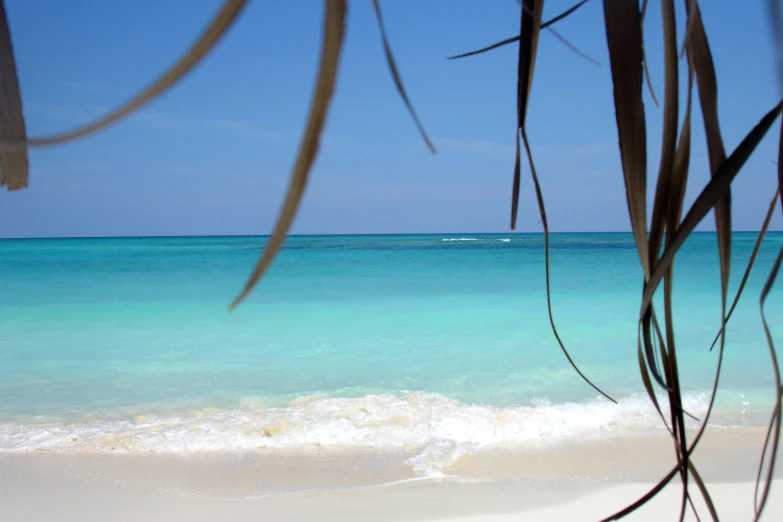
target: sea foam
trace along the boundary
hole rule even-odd
[[[410,393],[405,395],[371,395],[355,398],[304,397],[281,407],[267,407],[258,399],[246,399],[235,409],[191,411],[179,416],[142,417],[121,421],[86,423],[0,425],[0,451],[13,452],[38,450],[60,452],[166,453],[217,451],[244,451],[259,448],[310,448],[317,446],[343,449],[410,450],[414,456],[407,461],[414,471],[436,473],[460,456],[496,444],[528,445],[541,441],[552,441],[623,432],[635,432],[660,426],[660,420],[646,396],[637,395],[622,399],[617,406],[601,399],[580,403],[549,404],[545,399],[530,406],[502,407],[466,404],[437,394],[425,393]],[[705,397],[686,395],[685,408],[698,416],[706,408]]]

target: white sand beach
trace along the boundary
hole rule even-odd
[[[391,455],[321,453],[315,450],[309,455],[280,453],[189,455],[7,453],[0,456],[0,505],[4,520],[47,521],[194,521],[231,520],[300,521],[423,520],[461,522],[493,521],[600,520],[644,494],[671,464],[671,450],[666,439],[629,437],[523,451],[518,448],[496,448],[456,462],[452,468],[455,477],[419,479],[406,474]],[[737,428],[709,432],[694,459],[711,489],[721,520],[751,520],[753,515],[753,492],[761,430]],[[626,520],[651,521],[677,520],[682,488],[676,478],[658,497]],[[783,503],[780,480],[776,480],[763,520],[783,520]],[[691,487],[696,505],[702,505],[696,486]]]

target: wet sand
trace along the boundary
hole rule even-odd
[[[180,455],[138,454],[82,454],[34,453],[0,454],[0,508],[3,520],[122,521],[171,520],[264,520],[269,521],[450,520],[503,522],[507,520],[597,520],[616,511],[645,493],[675,462],[670,441],[663,437],[626,436],[609,439],[584,441],[579,444],[542,444],[528,448],[495,447],[458,459],[441,478],[416,476],[404,463],[406,452],[381,454],[370,451],[326,451],[316,447],[303,452],[269,451]],[[763,432],[756,429],[734,428],[709,431],[693,459],[712,492],[722,520],[752,520],[753,490]],[[658,498],[627,520],[677,520],[682,486],[677,478]],[[782,485],[775,483],[764,520],[783,519]],[[692,487],[693,497],[699,496],[697,487]]]

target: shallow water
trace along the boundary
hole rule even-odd
[[[543,238],[536,234],[498,235],[322,236],[290,238],[268,275],[248,301],[231,314],[225,310],[245,279],[265,239],[240,237],[0,240],[0,450],[175,452],[310,447],[423,448],[408,464],[416,470],[436,470],[476,447],[648,429],[659,424],[643,393],[636,355],[636,325],[641,289],[641,270],[630,234],[564,234],[552,236],[553,309],[564,341],[581,369],[621,405],[613,406],[574,374],[552,335],[546,313]],[[687,393],[686,410],[703,413],[718,355],[707,350],[719,326],[720,302],[715,234],[697,234],[684,246],[676,265],[675,306],[680,373]],[[773,379],[758,309],[758,296],[783,236],[773,232],[761,252],[743,298],[730,323],[716,424],[756,426],[766,424],[773,393]],[[755,243],[755,234],[734,234],[732,293]],[[767,316],[777,340],[783,335],[781,291],[775,289],[768,299]]]

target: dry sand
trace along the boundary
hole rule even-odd
[[[584,441],[578,445],[542,445],[535,449],[496,448],[459,460],[448,471],[459,478],[417,480],[401,462],[401,455],[356,451],[347,454],[313,448],[308,454],[273,452],[179,456],[147,455],[29,453],[0,455],[0,521],[210,521],[215,520],[260,521],[404,521],[427,520],[475,522],[574,520],[599,520],[638,498],[670,467],[674,457],[668,439],[625,437],[607,441]],[[752,429],[729,429],[710,432],[694,458],[712,493],[722,520],[753,520],[753,486],[763,432]],[[674,481],[659,497],[626,520],[653,521],[678,520],[681,484]],[[763,520],[783,520],[783,486],[776,482]],[[702,520],[709,519],[706,510],[701,510]]]

